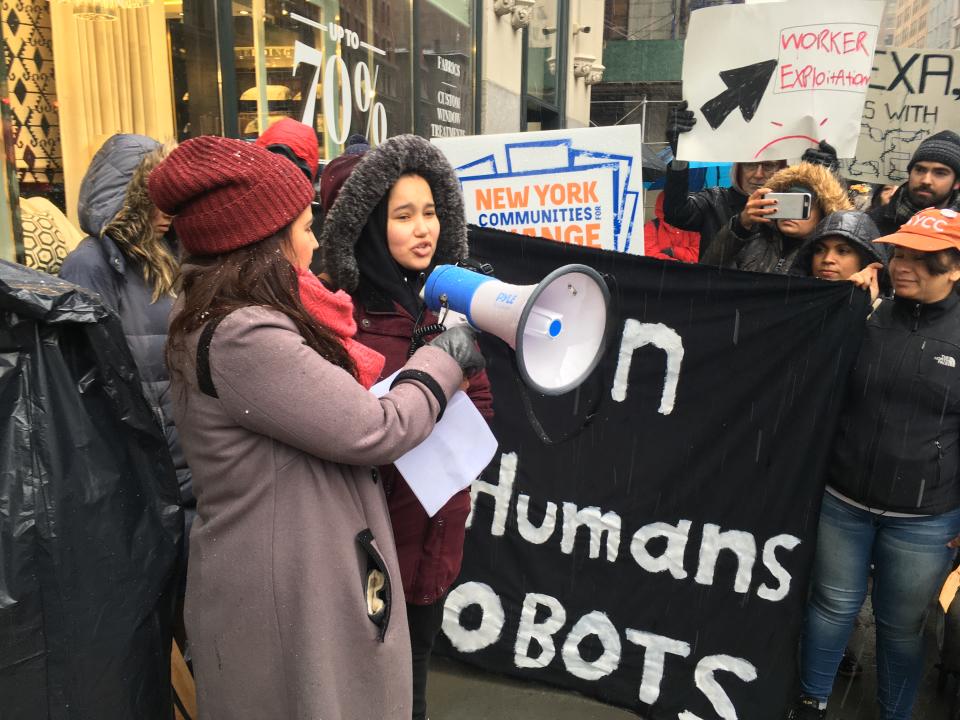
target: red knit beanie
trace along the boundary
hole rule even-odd
[[[319,162],[319,152],[317,136],[313,129],[307,125],[290,118],[284,117],[271,125],[255,142],[259,146],[266,148],[272,145],[286,145],[294,155],[306,164],[310,172],[311,179],[316,178]]]
[[[189,254],[208,255],[223,253],[266,239],[293,221],[314,199],[312,184],[297,167],[285,158],[243,141],[215,136],[201,136],[183,142],[149,175],[148,190],[153,204],[163,212],[175,216],[173,222],[178,239]]]

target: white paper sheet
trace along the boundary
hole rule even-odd
[[[471,484],[489,464],[497,450],[498,444],[486,421],[463,391],[459,391],[449,400],[443,416],[429,436],[420,444],[399,458],[394,463],[429,516],[433,516],[454,495]],[[396,373],[371,387],[371,391],[379,398],[388,392]]]
[[[685,44],[682,77],[684,96],[698,119],[693,130],[680,136],[678,158],[689,160],[714,161],[751,161],[795,158],[824,139],[836,147],[840,158],[854,157],[882,11],[882,3],[863,0],[807,0],[803,2],[783,2],[712,7],[693,11]]]

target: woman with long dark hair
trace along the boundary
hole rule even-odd
[[[299,279],[317,246],[311,230],[313,187],[290,161],[241,141],[209,136],[185,141],[150,177],[150,194],[157,206],[176,216],[175,226],[186,253],[182,289],[170,328],[168,351],[174,394],[174,411],[194,477],[199,512],[192,531],[186,609],[201,715],[232,720],[272,718],[401,718],[411,714],[410,647],[396,555],[383,490],[375,466],[391,462],[424,440],[466,374],[482,369],[483,361],[468,330],[448,331],[415,353],[396,378],[390,392],[378,399],[363,387],[377,376],[384,359],[351,338],[352,307],[341,293],[316,293],[305,308]]]

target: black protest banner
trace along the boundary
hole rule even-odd
[[[824,464],[847,372],[858,346],[866,312],[866,295],[848,284],[729,271],[584,249],[495,231],[471,229],[471,255],[494,265],[498,280],[530,285],[560,265],[582,261],[608,276],[613,298],[611,343],[602,363],[580,390],[561,397],[530,396],[529,406],[547,437],[568,439],[547,445],[529,420],[508,346],[487,335],[482,340],[494,392],[499,453],[474,488],[462,574],[448,597],[438,651],[493,671],[567,687],[634,710],[648,718],[771,720],[786,710],[797,674],[796,650],[814,544]]]

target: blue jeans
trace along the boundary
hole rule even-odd
[[[818,542],[801,646],[801,693],[825,702],[830,694],[836,672],[853,625],[866,596],[870,564],[874,564],[872,600],[877,632],[878,700],[884,720],[909,720],[923,669],[924,646],[923,635],[927,609],[949,570],[954,551],[945,545],[960,532],[960,509],[934,516],[911,518],[888,517],[861,510],[825,492],[818,529]]]

